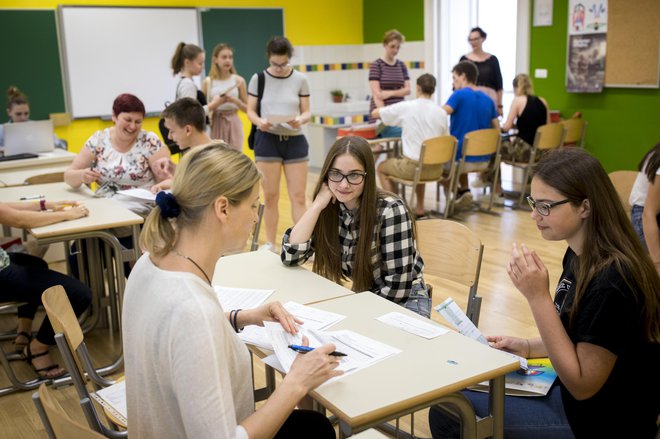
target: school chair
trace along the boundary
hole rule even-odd
[[[69,113],[64,112],[62,113],[51,113],[50,112],[49,117],[53,122],[53,127],[59,127],[66,126],[70,125],[72,121],[71,114]]]
[[[495,128],[476,130],[465,134],[462,147],[462,154],[458,161],[457,169],[450,185],[450,191],[452,200],[456,200],[458,192],[459,179],[461,175],[471,172],[492,172],[495,176],[483,186],[483,192],[485,195],[488,188],[490,195],[487,210],[485,211],[490,212],[493,204],[493,194],[496,183],[499,179],[500,157],[501,134],[499,129]],[[469,157],[479,157],[490,156],[492,159],[475,162],[470,162],[466,160]],[[454,204],[453,202],[449,215],[453,214]]]
[[[559,122],[566,128],[566,135],[564,141],[564,146],[574,146],[584,148],[584,140],[586,132],[587,125],[588,125],[587,121],[580,117],[573,117],[575,118],[566,119]]]
[[[631,212],[632,207],[629,202],[629,199],[631,191],[638,174],[636,171],[622,170],[614,171],[608,174],[618,194],[625,211],[630,218]]]
[[[524,206],[525,196],[527,193],[527,188],[531,180],[533,167],[543,152],[562,147],[564,139],[566,135],[566,129],[562,124],[556,123],[552,123],[543,125],[537,128],[533,144],[530,150],[529,159],[523,162],[514,159],[501,160],[501,163],[505,163],[514,167],[521,168],[524,172],[521,184],[520,196],[517,202],[516,207]]]
[[[441,182],[449,182],[453,181],[456,165],[454,159],[456,154],[457,144],[457,139],[453,136],[448,135],[431,138],[426,140],[422,143],[421,148],[420,158],[417,163],[413,180],[390,176],[388,178],[398,186],[403,186],[399,192],[406,202],[406,186],[412,186],[412,191],[411,198],[408,204],[412,210],[415,206],[416,190],[417,185],[435,182],[437,184],[436,199],[436,211],[440,211],[440,192]],[[448,175],[442,174],[436,178],[426,179],[422,179],[422,170],[424,166],[441,166],[447,163],[450,165],[450,170]],[[447,218],[450,210],[450,205],[453,200],[447,190],[446,197],[446,202],[444,212],[444,218]]]
[[[372,152],[376,158],[384,154],[388,158],[398,157],[401,153],[402,148],[401,137],[389,137],[387,138],[376,138],[367,140],[372,150]]]
[[[0,388],[0,397],[18,391],[34,390],[41,384],[49,380],[42,380],[31,377],[23,381],[19,379],[12,366],[13,361],[22,359],[20,354],[5,351],[0,343],[0,362],[10,383],[8,386]],[[0,312],[5,313],[14,313],[16,308],[24,303],[18,302],[0,302]],[[16,330],[0,333],[0,340],[10,340],[16,337]]]
[[[101,422],[96,406],[92,403],[90,393],[87,387],[87,376],[91,380],[94,390],[113,385],[115,381],[105,379],[98,374],[93,365],[86,345],[84,341],[82,330],[73,310],[63,287],[59,285],[46,289],[42,296],[42,302],[55,332],[55,341],[78,394],[80,403],[90,428],[95,431],[113,439],[127,438],[127,430],[117,431],[117,426],[106,417],[110,427],[108,427]]]
[[[466,226],[454,221],[442,219],[430,219],[416,222],[417,235],[416,240],[420,254],[424,261],[425,273],[469,288],[466,309],[466,314],[474,324],[478,325],[482,298],[477,293],[484,248],[479,236]]]
[[[103,435],[73,420],[60,404],[53,395],[51,390],[45,384],[41,384],[38,390],[32,395],[32,399],[38,412],[42,422],[50,439],[63,439],[68,438],[93,439],[106,438]]]
[[[258,220],[253,230],[252,234],[252,238],[250,246],[250,251],[254,251],[258,250],[259,246],[259,237],[260,229],[262,221],[264,208],[264,204],[260,202],[258,210]]]
[[[51,173],[41,174],[29,177],[25,180],[23,184],[26,185],[44,184],[53,183],[64,182],[64,172],[55,172]]]

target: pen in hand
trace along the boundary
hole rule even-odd
[[[41,199],[45,198],[45,195],[36,195],[32,196],[28,196],[20,197],[20,200],[32,200]]]
[[[299,353],[304,354],[313,351],[315,348],[307,346],[297,345],[288,345],[289,348]],[[329,355],[339,357],[347,356],[347,354],[340,352],[336,351],[332,351]]]

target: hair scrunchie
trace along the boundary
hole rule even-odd
[[[175,197],[172,193],[164,191],[160,191],[156,196],[156,203],[159,207],[161,211],[161,218],[176,218],[180,213],[180,207]]]

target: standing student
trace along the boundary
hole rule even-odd
[[[255,160],[258,168],[263,176],[262,185],[264,196],[264,218],[267,241],[263,248],[272,250],[275,241],[279,216],[278,205],[281,173],[283,169],[287,185],[294,223],[299,221],[306,209],[305,200],[308,169],[308,155],[309,145],[300,127],[310,121],[310,96],[308,80],[305,75],[296,70],[289,64],[293,51],[293,47],[287,38],[275,36],[267,45],[267,51],[269,66],[264,72],[263,95],[261,99],[260,116],[256,113],[258,94],[259,75],[253,74],[248,87],[248,117],[257,128],[254,145]],[[287,116],[292,118],[285,122],[271,122],[268,117]]]
[[[384,56],[371,63],[369,73],[369,83],[371,91],[370,114],[376,109],[391,105],[401,101],[410,94],[410,79],[407,67],[403,62],[397,59],[399,50],[405,39],[403,35],[395,28],[386,32],[383,39],[383,46],[385,51]],[[380,134],[382,138],[390,137],[401,137],[401,128],[394,126],[386,126]]]
[[[7,93],[7,114],[9,118],[8,123],[17,123],[29,121],[30,109],[28,98],[15,86],[9,86]],[[67,143],[65,140],[59,139],[55,134],[53,135],[54,147],[66,150],[67,148]],[[0,147],[4,147],[4,124],[0,124]]]
[[[161,116],[164,120],[165,125],[169,131],[169,139],[176,143],[182,150],[182,154],[188,152],[190,148],[206,144],[211,143],[212,139],[204,132],[205,114],[202,105],[195,99],[186,97],[178,100],[171,104],[162,112]],[[172,176],[154,185],[151,189],[154,194],[162,190],[170,189],[172,184]],[[163,172],[173,175],[176,167],[170,159],[166,158],[161,161],[158,165],[162,168]]]
[[[660,173],[660,142],[648,151],[639,163],[639,172],[630,194],[629,202],[632,207],[631,217],[633,226],[641,241],[648,251],[657,271],[660,273],[660,181],[657,177]]]
[[[247,93],[245,80],[235,72],[233,57],[233,50],[228,44],[220,43],[214,48],[210,73],[204,80],[202,84],[202,89],[207,97],[213,99],[218,95],[220,99],[220,104],[212,113],[210,118],[211,126],[211,137],[215,139],[221,139],[238,151],[242,151],[244,137],[243,132],[243,125],[238,115],[238,111],[247,112]]]
[[[492,346],[528,358],[549,357],[560,381],[546,397],[534,398],[506,397],[504,428],[506,437],[524,438],[571,437],[571,432],[578,438],[654,438],[658,429],[656,420],[660,410],[660,376],[656,372],[660,363],[660,278],[636,236],[607,173],[595,158],[579,147],[549,152],[542,157],[535,171],[528,200],[533,210],[531,216],[544,238],[551,241],[566,240],[568,247],[563,262],[563,270],[553,299],[550,293],[548,271],[536,252],[516,243],[506,273],[528,302],[540,334],[539,338],[527,339],[504,336],[487,336]],[[434,438],[453,437],[455,423],[434,410],[430,414],[430,423]],[[478,414],[483,415],[488,399],[466,391]]]
[[[53,329],[48,318],[44,318],[36,335],[32,339],[32,325],[37,309],[41,304],[41,295],[46,289],[55,285],[63,285],[76,315],[80,316],[89,306],[91,301],[91,293],[90,288],[73,278],[49,269],[47,264],[43,259],[23,253],[7,253],[0,246],[0,300],[24,302],[18,309],[18,322],[17,335],[14,341],[15,350],[21,353],[40,379],[53,379],[64,375],[67,371],[57,365],[49,353],[49,347],[55,345]],[[0,203],[0,225],[22,228],[33,228],[88,216],[88,209],[74,201],[62,201],[56,202],[43,200],[35,202]]]
[[[371,116],[380,117],[386,125],[402,127],[403,157],[387,159],[378,166],[378,177],[383,189],[390,192],[394,192],[394,186],[389,176],[413,180],[417,163],[420,159],[421,146],[424,141],[431,138],[448,134],[448,125],[447,114],[444,109],[435,104],[431,99],[436,87],[436,78],[429,74],[423,74],[416,81],[416,99],[397,103],[389,106],[374,109]],[[424,202],[425,184],[420,184],[415,188],[417,201],[415,208],[415,213],[417,217],[425,215]],[[428,179],[439,177],[443,174],[443,166],[425,166],[422,170],[422,179]]]
[[[297,224],[285,232],[282,243],[281,258],[285,265],[300,265],[314,255],[313,271],[337,283],[348,279],[352,280],[352,289],[357,292],[368,290],[427,317],[430,315],[430,299],[423,277],[423,261],[416,247],[413,221],[404,202],[396,196],[377,189],[373,154],[367,141],[361,137],[347,136],[336,141],[327,154],[314,195],[314,201]]]
[[[477,130],[496,127],[499,129],[498,115],[493,101],[485,94],[477,89],[476,83],[478,74],[475,64],[470,61],[460,61],[452,70],[452,75],[454,91],[443,108],[451,117],[450,132],[458,141],[456,161],[462,156],[462,146],[465,134]],[[459,175],[459,187],[455,207],[459,208],[466,207],[472,204],[473,198],[468,185],[467,173],[482,166],[484,161],[490,161],[491,155],[483,157],[467,157],[463,174]]]
[[[263,325],[263,321],[278,321],[288,333],[296,333],[298,321],[276,301],[252,309],[240,310],[224,310],[211,284],[214,269],[219,257],[242,249],[258,217],[260,173],[248,157],[221,143],[196,148],[184,156],[174,179],[171,193],[159,192],[156,206],[147,219],[141,238],[141,246],[146,252],[137,262],[127,282],[122,317],[123,350],[125,359],[127,408],[132,438],[273,438],[307,437],[335,438],[334,428],[324,415],[317,412],[294,410],[295,405],[312,390],[330,378],[340,375],[337,357],[332,356],[334,345],[324,345],[305,355],[298,355],[289,372],[266,402],[255,412],[250,352],[236,334],[246,325]]]
[[[171,67],[174,75],[178,77],[177,85],[175,95],[175,100],[185,97],[190,97],[196,99],[202,104],[207,115],[216,109],[220,104],[220,96],[213,99],[207,105],[207,98],[202,91],[198,89],[192,78],[201,74],[203,70],[205,57],[204,51],[197,45],[181,42],[177,46],[171,61]]]
[[[491,98],[495,104],[499,115],[503,115],[502,95],[503,97],[503,81],[499,61],[495,55],[488,53],[483,50],[483,44],[487,37],[486,32],[478,26],[470,30],[468,41],[472,49],[468,54],[462,56],[459,61],[470,61],[474,63],[478,70],[478,77],[476,83],[477,87]]]

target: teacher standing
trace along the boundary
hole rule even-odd
[[[491,97],[496,105],[498,114],[501,116],[503,112],[502,98],[503,92],[503,82],[499,62],[495,55],[485,52],[482,46],[488,35],[479,27],[474,27],[469,34],[468,41],[473,50],[460,58],[460,61],[468,60],[472,62],[477,66],[478,72],[478,76],[476,84],[479,89]]]

